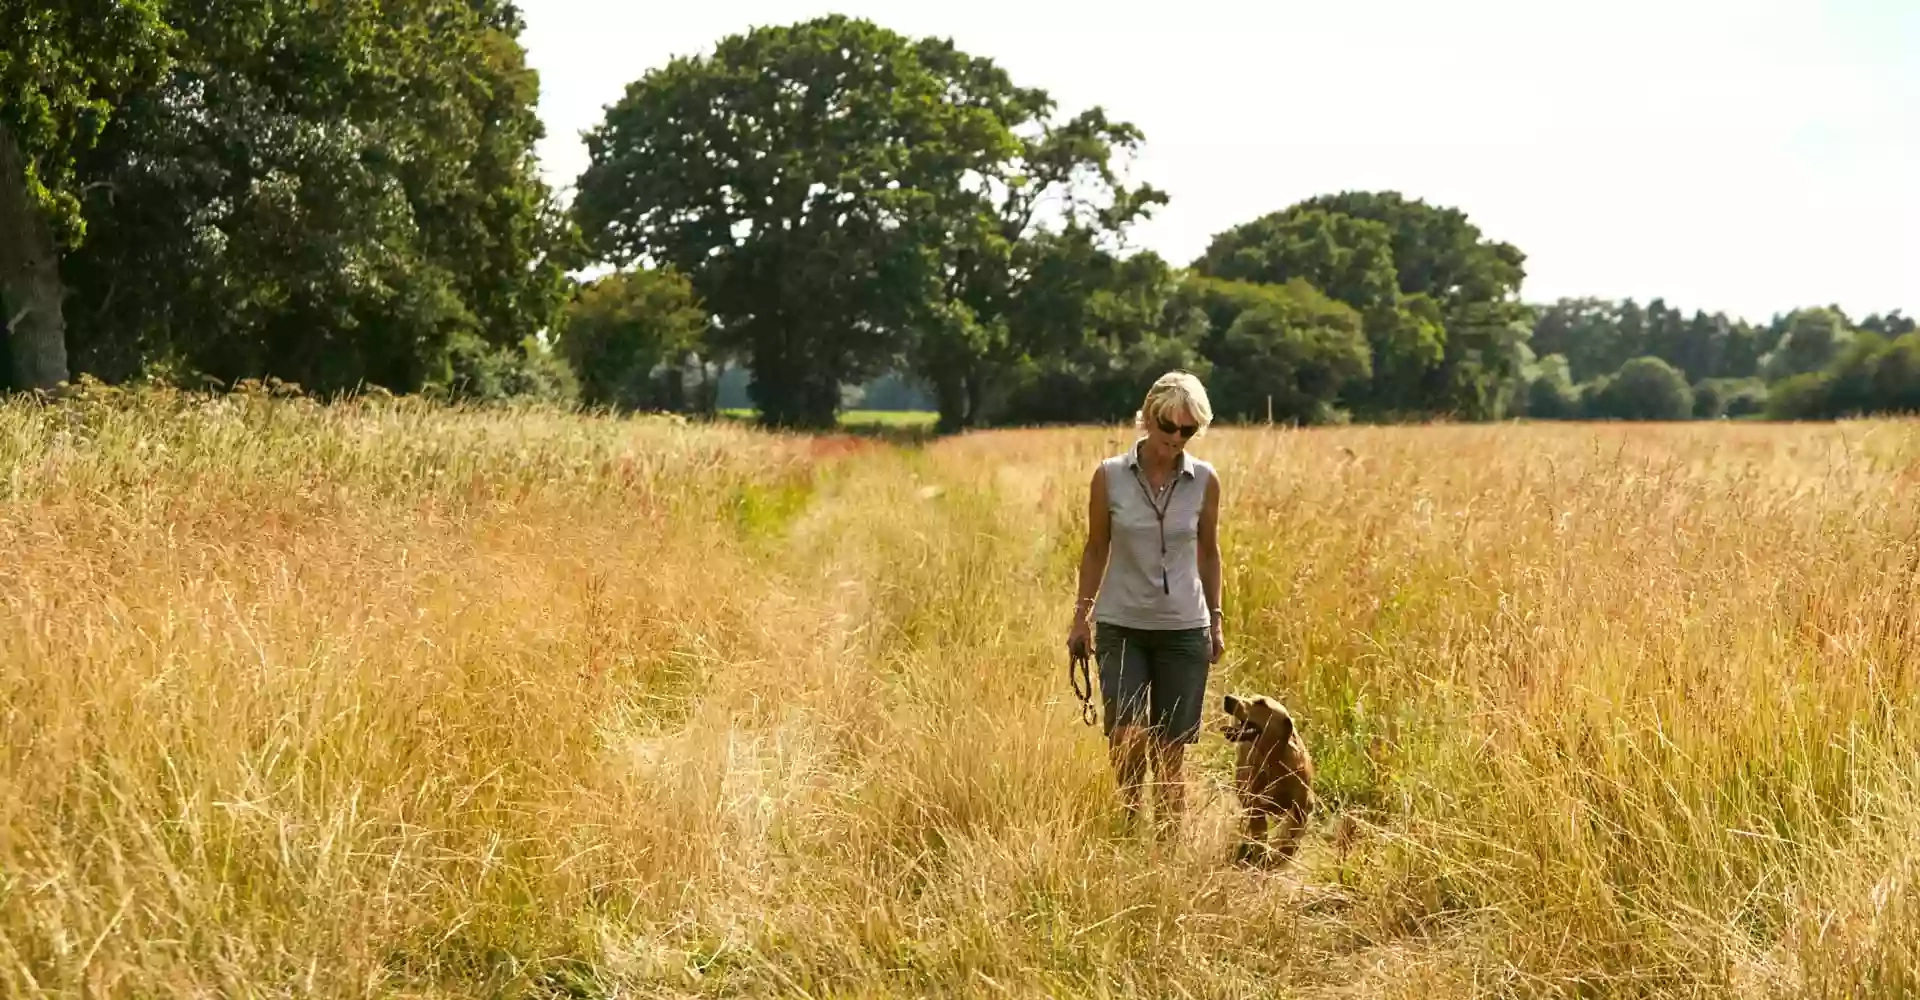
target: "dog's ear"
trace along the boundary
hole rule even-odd
[[[1223,699],[1223,708],[1225,712],[1237,719],[1244,720],[1246,711],[1245,702],[1231,694],[1226,694]]]
[[[1260,707],[1265,710],[1257,714],[1264,716],[1261,722],[1262,728],[1280,744],[1284,744],[1291,740],[1295,731],[1295,721],[1286,707],[1273,699],[1263,697]]]

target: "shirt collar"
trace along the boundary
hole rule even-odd
[[[1148,438],[1144,437],[1137,438],[1134,444],[1127,452],[1127,464],[1130,469],[1137,471],[1140,467],[1140,452]],[[1179,470],[1180,474],[1188,478],[1193,478],[1195,474],[1194,460],[1191,454],[1183,449],[1180,454],[1180,463]]]

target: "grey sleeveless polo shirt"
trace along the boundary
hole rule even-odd
[[[1108,565],[1094,606],[1094,621],[1138,629],[1189,629],[1210,627],[1210,615],[1198,570],[1198,525],[1214,466],[1183,452],[1168,493],[1150,498],[1146,477],[1139,467],[1138,453],[1145,439],[1141,438],[1126,452],[1102,461],[1111,527]],[[1164,510],[1164,524],[1156,512],[1156,506]]]

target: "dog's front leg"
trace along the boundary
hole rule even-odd
[[[1236,863],[1257,865],[1263,863],[1269,849],[1267,838],[1269,822],[1269,810],[1263,804],[1254,804],[1248,809],[1243,834],[1234,854]]]
[[[1281,862],[1291,861],[1298,850],[1306,826],[1307,810],[1300,808],[1291,808],[1282,812],[1278,820],[1281,828],[1274,846],[1274,853]]]

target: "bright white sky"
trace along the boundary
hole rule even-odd
[[[547,139],[539,150],[550,181],[568,191],[586,162],[580,137],[633,80],[677,55],[708,53],[717,39],[757,24],[790,23],[837,11],[913,35],[938,35],[1005,67],[1017,83],[1048,89],[1066,115],[1097,104],[1146,132],[1134,175],[1169,192],[1171,201],[1133,237],[1180,265],[1199,254],[1215,232],[1316,194],[1347,189],[1390,189],[1463,209],[1490,236],[1516,243],[1528,256],[1527,298],[1664,296],[1670,305],[1762,319],[1797,306],[1838,303],[1856,318],[1897,308],[1920,314],[1920,0],[1157,0],[716,0],[660,4],[610,0],[521,0],[531,62],[541,75]]]

